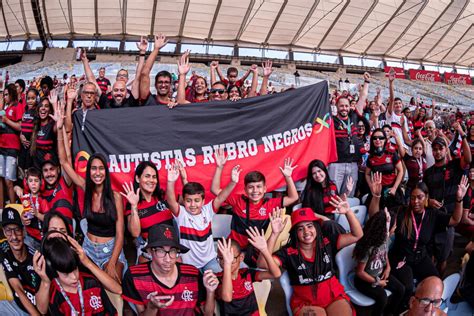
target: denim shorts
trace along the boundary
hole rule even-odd
[[[87,255],[97,266],[103,270],[105,265],[111,258],[115,242],[115,238],[113,238],[109,241],[105,243],[98,243],[92,242],[85,233],[84,240],[82,247]],[[126,272],[128,265],[122,248],[118,261],[122,262],[124,266],[123,271]]]
[[[15,157],[4,155],[0,155],[0,177],[7,179],[5,180],[15,181],[17,180],[16,175],[17,177],[17,158]]]

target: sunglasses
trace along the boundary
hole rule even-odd
[[[225,90],[223,89],[211,89],[210,92],[212,94],[218,93],[219,94],[224,94],[225,92]]]
[[[385,140],[385,137],[381,136],[373,136],[373,140]]]

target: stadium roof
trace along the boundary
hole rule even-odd
[[[472,67],[474,63],[474,2],[466,0],[253,0],[52,0],[0,0],[1,15],[0,36],[8,40],[21,39],[41,39],[44,43],[56,39],[136,40],[139,36],[162,32],[175,41],[186,43],[207,43],[217,45],[237,45],[241,47],[262,47],[274,49],[361,56],[424,62]]]

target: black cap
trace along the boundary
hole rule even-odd
[[[432,147],[436,146],[434,145],[439,145],[444,147],[448,147],[447,146],[445,139],[443,137],[439,137],[439,136],[435,138],[432,142]]]
[[[190,250],[186,247],[181,245],[174,227],[169,225],[161,224],[156,224],[149,229],[148,239],[148,243],[145,248],[146,249],[167,246],[177,248],[181,253],[185,253]]]
[[[15,224],[21,227],[23,227],[23,225],[21,221],[20,215],[17,210],[11,207],[7,207],[3,210],[2,215],[2,221],[1,223],[3,227],[9,224]]]
[[[56,155],[50,155],[52,154],[45,156],[45,160],[41,163],[41,168],[45,167],[43,166],[47,164],[49,164],[48,163],[53,165],[54,166],[59,167],[60,165],[59,161]]]

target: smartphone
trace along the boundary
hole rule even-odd
[[[76,61],[81,61],[82,48],[77,48],[76,55]]]

